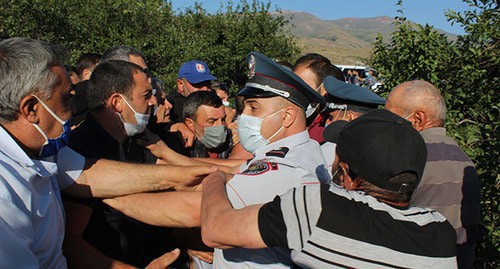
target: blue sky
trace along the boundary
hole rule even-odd
[[[362,0],[346,1],[324,0],[271,0],[271,5],[273,10],[277,7],[283,10],[291,10],[307,12],[312,14],[322,19],[337,19],[349,17],[365,17],[388,16],[393,17],[397,15],[395,6],[396,0]],[[450,9],[456,11],[463,11],[469,9],[468,5],[460,0],[408,0],[403,1],[404,13],[409,20],[422,24],[427,23],[437,28],[456,34],[464,34],[463,29],[457,25],[452,26],[447,20],[444,14],[445,10]],[[220,7],[221,2],[226,4],[227,0],[169,0],[173,5],[174,10],[182,10],[187,7],[191,6],[196,2],[201,3],[206,10],[211,13],[216,12]],[[240,0],[232,0],[237,4]]]

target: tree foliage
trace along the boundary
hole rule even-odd
[[[415,79],[424,79],[436,85],[444,95],[448,109],[447,118],[447,130],[475,163],[481,181],[481,208],[482,212],[481,231],[482,236],[478,244],[476,266],[480,268],[499,268],[500,232],[497,225],[500,221],[499,205],[500,201],[499,148],[498,138],[499,128],[499,76],[500,30],[498,2],[485,0],[463,0],[470,6],[470,10],[461,13],[452,11],[446,13],[449,21],[462,25],[466,33],[453,42],[448,41],[444,35],[439,33],[428,25],[413,27],[405,19],[400,8],[400,16],[396,18],[396,30],[392,33],[390,42],[384,43],[380,36],[374,44],[373,65],[385,76],[386,88],[390,89],[402,82]],[[398,6],[402,7],[402,1],[398,1]]]
[[[288,22],[282,17],[274,17],[269,15],[270,4],[254,0],[250,2],[244,0],[236,4],[230,2],[224,6],[215,14],[208,14],[199,4],[180,12],[173,11],[170,2],[157,0],[4,0],[0,10],[0,34],[2,38],[17,36],[30,37],[64,45],[70,52],[71,57],[70,62],[74,64],[81,53],[88,52],[103,53],[107,48],[117,45],[128,45],[138,48],[145,54],[148,64],[155,74],[165,81],[167,85],[173,86],[180,66],[185,61],[196,59],[205,61],[219,79],[235,81],[242,72],[242,60],[251,51],[259,51],[271,57],[283,60],[291,60],[298,56],[299,50],[293,37],[282,27]]]

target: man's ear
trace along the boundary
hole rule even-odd
[[[37,99],[31,95],[30,95],[23,97],[19,105],[20,114],[19,116],[24,118],[28,120],[31,124],[32,123],[38,124],[39,120],[39,116],[38,112],[41,105]]]
[[[124,101],[123,103],[123,98],[117,93],[113,93],[108,100],[108,103],[111,108],[113,108],[114,111],[120,113],[123,111]]]
[[[347,110],[347,118],[346,120],[350,122],[357,118],[357,113],[353,112],[355,111]]]
[[[420,110],[416,110],[414,114],[411,121],[414,128],[415,129],[420,132],[420,131],[424,130],[428,122],[428,120],[427,116],[425,112]]]
[[[344,162],[340,162],[339,165],[340,166],[342,171],[341,172],[340,178],[342,183],[342,186],[347,190],[355,190],[357,186],[357,181],[356,183],[355,179],[352,179],[349,174],[349,165]]]
[[[194,120],[190,118],[187,118],[187,116],[184,120],[184,122],[189,129],[193,132],[195,131]]]
[[[87,78],[87,81],[90,77],[92,73],[92,71],[86,68],[82,71],[81,78],[79,79],[86,80]]]
[[[289,128],[296,120],[298,115],[298,113],[297,109],[291,106],[289,106],[285,108],[284,112],[285,112],[284,116],[283,125],[285,128]]]
[[[182,95],[183,95],[184,89],[184,87],[182,79],[178,78],[177,81],[177,92]]]

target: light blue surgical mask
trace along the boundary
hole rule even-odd
[[[223,125],[217,125],[219,126],[214,126],[204,127],[204,136],[200,138],[199,139],[199,140],[203,145],[209,149],[213,149],[219,147],[226,142],[227,134],[227,130],[225,126]]]
[[[47,105],[36,96],[32,95],[34,97],[39,101],[42,105],[63,127],[63,132],[56,138],[48,138],[45,133],[38,124],[33,124],[33,125],[41,135],[45,138],[45,142],[42,147],[39,153],[39,157],[43,158],[57,154],[58,151],[63,148],[67,145],[69,139],[69,135],[71,131],[70,124],[68,120],[64,121],[57,116]]]
[[[272,135],[267,139],[263,138],[261,134],[261,129],[262,121],[267,118],[271,117],[282,111],[284,109],[281,109],[263,118],[259,118],[254,116],[250,116],[245,114],[240,114],[238,121],[238,133],[242,146],[249,152],[253,154],[257,149],[266,146],[272,138],[273,138],[283,129],[283,125]]]
[[[125,97],[120,94],[124,101],[127,105],[134,113],[135,118],[137,122],[138,123],[127,123],[123,118],[120,113],[117,113],[119,117],[123,124],[126,133],[128,137],[131,137],[138,134],[142,133],[145,129],[147,125],[149,122],[150,114],[144,114],[136,112],[126,99]]]

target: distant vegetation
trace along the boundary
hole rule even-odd
[[[299,55],[300,51],[294,37],[284,30],[285,20],[281,17],[272,17],[268,15],[270,4],[265,4],[258,1],[242,1],[238,4],[230,4],[221,12],[211,15],[206,13],[201,6],[194,6],[179,13],[174,11],[168,2],[160,0],[117,0],[113,1],[103,0],[19,0],[0,5],[0,34],[2,38],[16,36],[30,37],[64,45],[69,49],[71,56],[70,62],[74,64],[79,55],[84,52],[102,53],[109,47],[119,45],[128,45],[140,49],[145,55],[151,70],[166,82],[167,88],[173,87],[180,65],[186,61],[196,59],[205,61],[220,80],[238,81],[244,73],[243,60],[250,51],[259,51],[273,58],[293,62]]]

